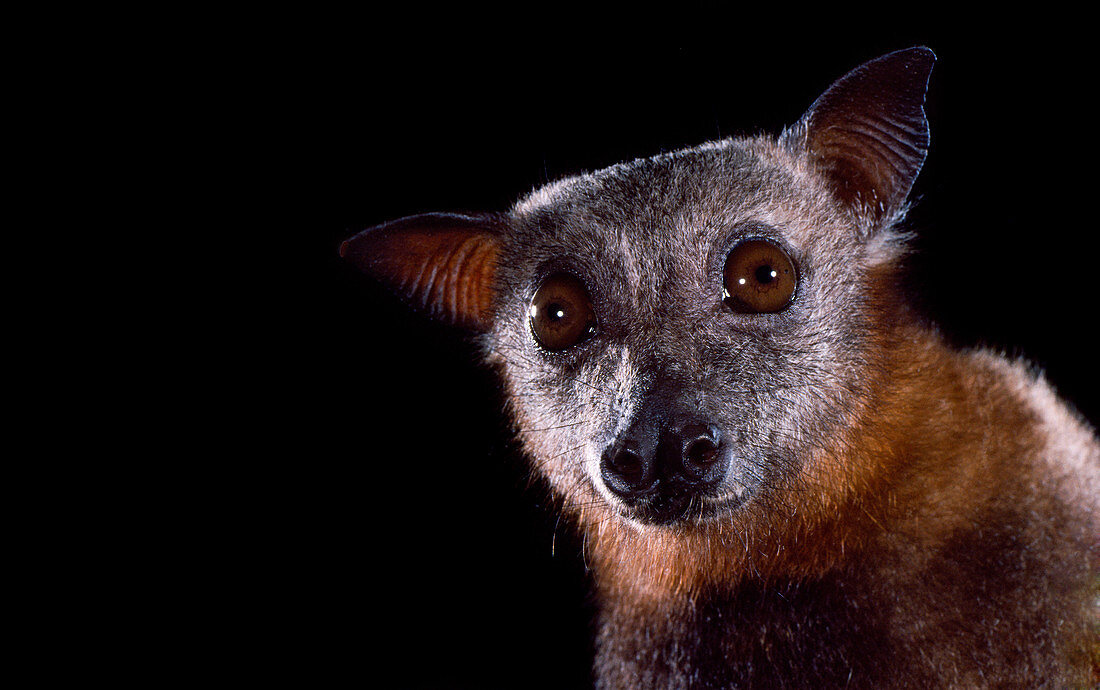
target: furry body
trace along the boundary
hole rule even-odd
[[[1088,644],[1096,651],[1095,609],[1096,527],[1076,493],[1098,490],[1074,476],[1073,462],[1097,462],[1096,448],[1083,430],[1060,409],[1046,406],[1051,392],[1024,371],[986,353],[953,353],[932,339],[902,348],[877,409],[892,414],[869,418],[835,459],[853,467],[873,467],[862,489],[832,503],[810,488],[786,504],[785,517],[744,515],[744,525],[685,532],[666,542],[624,529],[591,548],[612,562],[595,565],[607,601],[599,643],[599,666],[605,687],[992,687],[1005,683],[1022,687],[1088,687]],[[1008,441],[996,432],[1007,424],[1021,432]],[[936,371],[942,388],[929,388],[928,371]],[[1021,471],[1020,457],[1036,458],[1038,465]]]
[[[1099,558],[1100,448],[1088,427],[1065,408],[1040,378],[991,352],[954,352],[908,306],[897,279],[905,239],[895,228],[927,147],[927,126],[921,107],[932,53],[918,48],[886,56],[837,81],[800,122],[777,138],[731,139],[566,179],[530,194],[506,214],[478,216],[434,215],[404,219],[363,233],[344,245],[343,253],[432,315],[478,331],[487,361],[499,371],[520,440],[534,467],[584,535],[600,611],[595,670],[599,687],[773,687],[1086,686],[1095,679]],[[798,282],[787,307],[747,314],[723,299],[724,264],[748,240],[779,248],[797,265]],[[646,472],[669,460],[668,438],[683,440],[686,419],[711,425],[723,472],[706,485],[662,464],[654,484],[627,491],[616,488],[613,450],[630,447]],[[540,287],[562,273],[577,279],[597,324],[565,348],[540,345],[535,315]],[[673,460],[687,463],[686,445]]]

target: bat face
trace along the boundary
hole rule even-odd
[[[366,231],[345,243],[341,253],[440,319],[481,331],[488,356],[499,365],[518,434],[535,467],[569,503],[648,524],[697,523],[753,503],[782,508],[785,494],[808,491],[831,460],[874,361],[867,341],[876,335],[870,317],[896,254],[892,225],[904,214],[906,197],[927,152],[928,130],[922,106],[933,54],[916,47],[868,62],[832,85],[797,124],[777,138],[731,139],[569,178],[536,191],[504,214],[469,216],[439,214],[411,217]]]
[[[513,228],[503,245],[496,321],[486,340],[502,371],[509,402],[527,452],[555,487],[584,504],[603,503],[624,518],[652,524],[706,520],[752,501],[767,501],[772,489],[813,475],[814,452],[827,448],[865,374],[871,273],[893,256],[887,244],[858,242],[856,225],[793,155],[770,142],[740,140],[635,162],[541,189],[515,207]]]
[[[811,492],[831,460],[873,365],[871,316],[895,258],[893,224],[904,215],[906,197],[928,149],[923,97],[935,56],[925,48],[912,48],[866,63],[836,82],[795,125],[776,139],[732,139],[616,166],[540,188],[507,212],[481,216],[431,215],[406,218],[364,232],[343,244],[342,254],[436,317],[483,333],[484,350],[499,366],[519,436],[536,468],[568,503],[642,523],[662,525],[701,522],[749,504],[783,508],[786,494]]]

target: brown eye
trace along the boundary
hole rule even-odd
[[[594,333],[596,328],[595,313],[583,283],[574,276],[562,272],[551,276],[544,281],[535,294],[530,307],[530,318],[533,331],[539,342],[546,348],[553,351],[559,351],[580,343]]]
[[[764,240],[746,240],[734,247],[728,256],[724,271],[724,300],[731,308],[744,313],[772,313],[782,311],[790,302],[797,284],[797,274],[792,261],[785,251],[776,245]]]

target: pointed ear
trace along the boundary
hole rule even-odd
[[[497,257],[499,252],[499,233],[504,221],[500,217],[488,215],[475,216],[433,213],[402,218],[361,232],[343,243],[339,254],[368,274],[387,285],[414,306],[449,324],[484,331],[489,329]]]
[[[831,177],[838,197],[879,226],[882,221],[891,222],[903,211],[906,198],[926,157],[929,141],[929,129],[923,106],[929,76],[935,60],[934,52],[924,47],[916,47],[891,53],[866,63],[839,79],[814,103],[795,128],[784,135],[789,144],[802,147]]]

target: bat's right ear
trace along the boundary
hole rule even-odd
[[[936,58],[934,53],[926,47],[916,47],[890,53],[861,65],[834,83],[811,107],[796,126],[783,135],[787,143],[805,151],[830,178],[836,195],[846,204],[876,221],[896,219],[925,160],[929,144],[929,125],[923,108],[929,77]]]
[[[340,255],[392,289],[414,306],[447,323],[482,331],[489,330],[493,297],[493,287],[500,245],[500,231],[504,222],[499,216],[431,213],[407,217],[365,230],[341,244]]]

